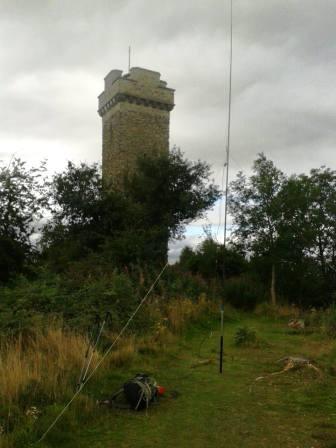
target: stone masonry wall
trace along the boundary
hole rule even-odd
[[[152,154],[169,153],[169,115],[174,105],[174,91],[166,87],[166,83],[160,80],[160,73],[138,68],[132,68],[129,74],[121,76],[121,72],[116,70],[109,73],[105,79],[105,90],[99,97],[99,113],[102,117],[103,125],[103,178],[105,182],[121,188],[124,177],[130,175],[135,168],[137,157],[142,154]]]

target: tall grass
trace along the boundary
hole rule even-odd
[[[84,360],[89,341],[85,335],[65,329],[61,322],[55,322],[46,330],[29,329],[15,337],[0,340],[0,448],[9,448],[25,446],[32,436],[32,428],[37,428],[34,422],[37,418],[39,424],[48,425],[44,421],[47,415],[53,415],[73,395]],[[153,323],[150,331],[145,326],[142,334],[129,332],[123,335],[97,372],[97,379],[104,377],[112,365],[117,368],[131,362],[138,353],[154,356],[175,341],[176,337],[189,322],[200,318],[211,310],[214,305],[202,295],[198,301],[192,301],[188,299],[175,299],[164,302],[157,297],[142,310],[147,321]],[[87,418],[94,416],[95,400],[84,392],[79,398],[81,418],[85,418],[85,409],[87,409]],[[104,350],[115,340],[116,334],[111,332],[105,332],[101,344],[101,350],[94,353],[90,370],[101,360]]]
[[[136,353],[137,348],[136,345],[136,339],[134,335],[128,335],[123,338],[121,338],[117,345],[115,350],[111,352],[107,360],[109,366],[113,365],[115,367],[120,367],[131,362]],[[109,338],[111,342],[115,340],[116,335],[110,333]],[[104,369],[104,366],[101,367]]]
[[[29,393],[41,395],[38,399],[45,401],[53,401],[63,398],[74,385],[75,377],[75,372],[79,372],[83,361],[83,355],[88,344],[87,338],[82,335],[66,331],[55,327],[43,332],[38,332],[34,335],[24,339],[21,335],[15,339],[2,342],[0,348],[0,398],[2,403],[11,404],[19,402]]]
[[[28,337],[20,335],[15,338],[0,341],[0,401],[4,405],[20,404],[23,408],[30,405],[51,403],[62,401],[73,392],[84,360],[84,355],[88,346],[88,338],[84,335],[66,330],[56,323],[46,330],[31,332]],[[165,343],[172,339],[173,334],[179,334],[189,322],[198,319],[210,309],[211,305],[204,295],[196,303],[188,299],[178,299],[172,300],[162,306],[157,301],[155,306],[149,307],[156,320],[153,331],[146,335],[138,336],[129,334],[120,339],[116,347],[109,356],[106,363],[102,365],[102,370],[112,365],[119,367],[131,361],[138,351],[154,352]],[[92,361],[92,366],[96,365],[102,354],[95,351]],[[106,335],[108,346],[115,338],[115,334],[111,333]]]
[[[209,302],[204,294],[201,294],[198,301],[195,302],[185,298],[180,300],[176,299],[169,302],[166,307],[164,311],[166,315],[166,322],[168,327],[173,333],[177,333],[181,332],[188,322],[194,321],[198,319],[212,308],[213,304]]]

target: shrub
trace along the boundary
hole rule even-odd
[[[239,346],[243,346],[254,345],[257,343],[257,339],[256,332],[253,330],[245,326],[246,327],[239,328],[235,334],[234,338],[235,344],[235,345]]]
[[[139,295],[129,275],[112,271],[107,275],[97,279],[88,278],[80,284],[75,283],[70,279],[47,273],[43,273],[34,281],[29,281],[23,277],[17,279],[16,284],[11,287],[0,287],[0,294],[1,298],[0,309],[2,317],[0,321],[0,329],[14,336],[18,334],[29,333],[34,329],[45,329],[49,323],[51,316],[59,316],[66,325],[81,331],[91,327],[98,316],[102,317],[109,311],[112,317],[111,327],[118,329],[127,319],[138,303]]]
[[[177,266],[172,266],[165,272],[165,277],[162,284],[162,295],[170,298],[174,298],[180,296],[188,297],[193,300],[197,300],[201,294],[208,294],[209,290],[209,287],[206,281],[199,275],[194,275],[188,272],[184,272]]]

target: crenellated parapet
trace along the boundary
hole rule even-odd
[[[98,112],[101,117],[112,108],[121,102],[127,102],[131,104],[136,104],[162,110],[171,111],[174,107],[174,90],[167,87],[167,82],[160,80],[160,73],[142,68],[135,67],[130,69],[130,73],[122,76],[122,71],[118,70],[112,70],[105,78],[105,90],[98,96],[99,104]]]

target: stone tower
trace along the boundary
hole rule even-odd
[[[120,70],[112,70],[105,78],[105,89],[99,96],[99,106],[98,113],[102,117],[103,131],[103,143],[102,156],[103,178],[105,183],[113,186],[122,188],[123,179],[134,171],[138,156],[148,154],[152,155],[168,153],[169,149],[169,128],[170,112],[174,106],[174,90],[167,87],[167,83],[160,79],[160,73],[142,68],[134,67],[124,76]]]

